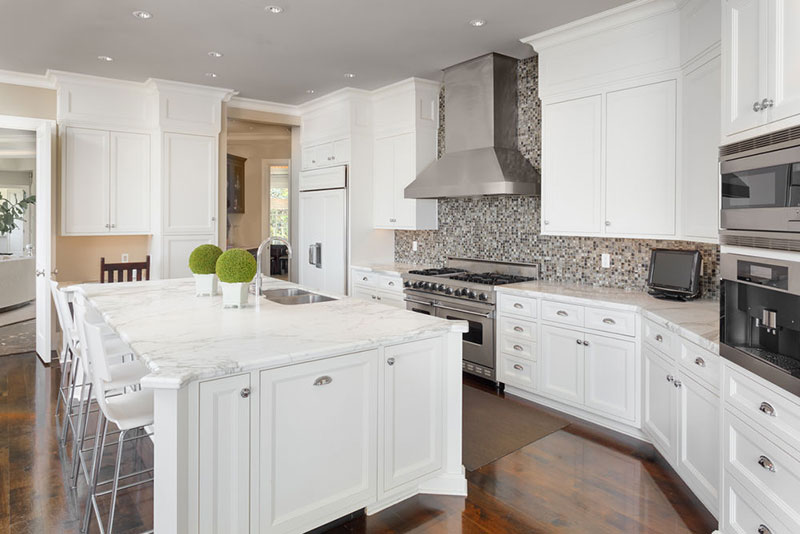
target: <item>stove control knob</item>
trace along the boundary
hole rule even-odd
[[[482,301],[484,301],[488,300],[488,296],[486,293],[482,293],[478,295],[478,299]]]
[[[418,281],[417,281],[413,283],[413,287],[418,289],[422,287],[422,283]]]
[[[465,292],[461,289],[456,289],[454,293],[455,296],[459,297],[463,295],[464,293]]]
[[[425,282],[423,286],[424,288],[430,290],[432,288],[432,284],[429,282]]]
[[[447,295],[452,295],[453,293],[453,289],[449,287],[448,287],[444,290]]]
[[[476,294],[474,291],[470,290],[469,292],[468,290],[467,296],[472,299],[475,299],[477,295]]]
[[[404,282],[404,287],[411,287],[412,285],[413,284],[409,281],[407,280],[405,281]]]
[[[442,285],[441,283],[437,285],[436,288],[437,291],[444,291],[445,287],[443,283]]]

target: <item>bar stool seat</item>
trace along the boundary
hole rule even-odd
[[[153,394],[152,390],[142,390],[118,396],[106,398],[106,408],[105,415],[108,420],[112,422],[121,430],[129,430],[153,424]]]

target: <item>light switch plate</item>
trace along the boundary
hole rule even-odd
[[[412,251],[416,252],[418,249],[418,242],[416,241],[412,241]]]
[[[127,253],[122,253],[121,257],[121,261],[122,263],[126,263],[129,262],[129,254]]]
[[[601,256],[601,264],[603,268],[610,268],[611,261],[610,258],[610,254],[604,252]]]

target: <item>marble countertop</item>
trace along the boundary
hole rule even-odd
[[[558,296],[560,300],[584,305],[601,302],[604,307],[639,312],[645,317],[690,340],[715,353],[719,352],[719,300],[699,300],[684,302],[657,299],[642,291],[629,291],[620,289],[537,281],[506,285],[498,288],[499,292],[519,295]]]
[[[147,388],[179,388],[190,381],[252,370],[283,366],[373,348],[379,345],[407,341],[451,331],[466,332],[466,323],[436,318],[369,301],[345,297],[337,300],[305,305],[282,305],[262,299],[260,310],[255,309],[255,295],[250,295],[250,306],[243,309],[222,309],[221,296],[196,298],[193,278],[112,284],[83,284],[76,287],[152,371],[141,383]],[[264,289],[301,286],[270,278],[264,278]]]
[[[352,268],[390,275],[399,276],[406,273],[411,270],[418,269],[423,269],[426,268],[418,265],[401,263],[360,263],[351,265]]]

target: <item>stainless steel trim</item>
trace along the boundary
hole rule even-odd
[[[786,148],[725,161],[720,164],[720,170],[721,174],[764,168],[773,166],[800,162],[800,146],[794,146],[796,147]]]
[[[322,386],[330,384],[332,381],[332,377],[326,375],[324,376],[319,377],[314,381],[313,385],[316,386]]]
[[[800,396],[800,378],[795,377],[784,371],[770,364],[725,343],[719,343],[720,355],[738,365],[793,394]],[[772,414],[764,410],[764,403],[761,404],[760,410],[768,415],[774,414],[774,408]]]
[[[426,305],[428,306],[433,305],[433,301],[424,301],[408,298],[404,298],[404,302],[409,302],[422,305]]]
[[[485,318],[491,318],[493,313],[483,313],[472,311],[467,309],[448,306],[443,305],[438,302],[434,302],[433,305],[436,308],[444,309],[452,311],[464,313],[472,315],[479,316]]]
[[[725,253],[721,255],[720,264],[720,275],[722,279],[742,284],[751,285],[773,291],[800,296],[800,261],[796,262],[778,259],[729,253]],[[783,267],[788,268],[788,289],[784,289],[767,286],[738,279],[738,261],[752,262]]]

